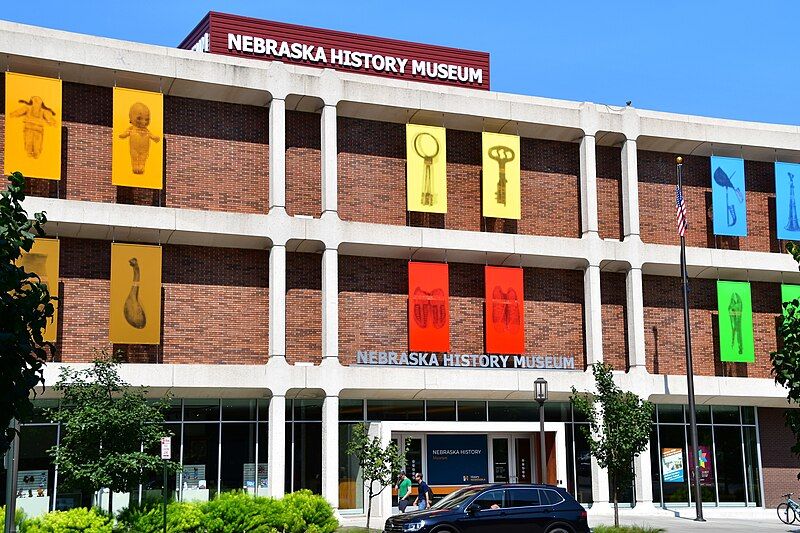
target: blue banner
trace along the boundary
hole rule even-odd
[[[797,204],[797,188],[800,184],[800,164],[793,163],[775,162],[775,171],[776,209],[777,238],[783,240],[800,240],[800,225],[798,221]]]
[[[486,483],[488,479],[488,459],[487,436],[483,435],[427,435],[427,461],[428,483],[432,485],[462,485]]]
[[[739,158],[711,156],[713,218],[714,234],[729,236],[747,236],[744,160]]]

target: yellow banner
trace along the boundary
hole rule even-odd
[[[59,256],[60,244],[58,239],[36,238],[30,252],[23,252],[18,264],[24,268],[26,272],[38,275],[42,283],[46,284],[52,297],[59,297]],[[52,301],[55,311],[53,317],[47,324],[43,333],[43,340],[50,342],[55,342],[57,338],[58,310],[58,301]]]
[[[27,177],[60,180],[61,173],[62,80],[6,72],[5,78],[5,131],[4,174],[9,175],[17,170]]]
[[[439,213],[447,213],[446,145],[446,128],[408,124],[406,128],[407,146],[407,207],[408,211]]]
[[[520,154],[520,140],[518,136],[484,132],[482,136],[482,157],[483,163],[482,194],[483,216],[487,217],[509,219],[521,219]]]
[[[163,189],[163,94],[115,87],[113,95],[112,181],[113,185],[156,189]]]
[[[161,246],[154,246],[112,243],[111,264],[110,331],[110,342],[117,344],[160,344],[161,296],[162,253]]]

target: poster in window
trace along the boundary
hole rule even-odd
[[[36,238],[29,252],[23,252],[18,262],[28,273],[37,274],[42,282],[48,287],[51,297],[57,298],[59,294],[59,266],[60,244],[59,239]],[[50,300],[54,307],[53,317],[49,319],[42,334],[44,342],[55,342],[57,338],[58,310],[58,300]]]
[[[490,354],[523,354],[525,349],[524,320],[523,269],[505,267],[485,266],[485,326],[486,352]]]
[[[744,159],[738,158],[711,156],[711,174],[714,234],[725,236],[747,236],[747,224],[745,194],[745,182]]]
[[[62,81],[57,79],[6,72],[5,79],[5,91],[4,174],[9,175],[17,170],[27,177],[60,180],[61,175],[62,111]]]
[[[741,362],[752,363],[755,359],[751,291],[749,282],[717,281],[718,315],[719,321],[720,351],[721,361],[728,362]]]
[[[409,351],[449,352],[449,285],[448,264],[442,263],[409,262],[408,267],[408,315]]]
[[[703,445],[699,445],[699,450],[697,456],[697,462],[700,475],[700,484],[706,486],[713,486],[715,482],[713,464],[713,455],[710,447]],[[694,473],[690,470],[690,479],[694,481]],[[689,447],[689,451],[694,448]]]
[[[798,221],[797,204],[797,188],[800,184],[800,164],[794,163],[776,162],[774,167],[775,177],[777,238],[783,240],[800,240],[800,221]]]
[[[662,470],[662,474],[663,482],[667,483],[684,481],[684,464],[682,450],[681,448],[662,448],[661,452]]]
[[[17,498],[44,498],[49,496],[48,487],[48,483],[49,475],[48,470],[21,470],[17,472]]]
[[[163,94],[115,87],[113,94],[112,183],[117,186],[123,186],[156,189],[163,189],[163,125],[164,121]]]
[[[406,124],[407,179],[407,211],[438,213],[447,213],[446,147],[446,128],[411,124]]]
[[[486,483],[488,479],[488,446],[486,434],[432,435],[427,435],[427,461],[428,483],[432,485],[464,485]]]
[[[162,251],[160,246],[112,243],[111,264],[110,333],[111,342],[117,344],[160,344]]]
[[[482,196],[483,216],[488,217],[508,219],[521,219],[520,171],[520,138],[515,135],[482,132]]]

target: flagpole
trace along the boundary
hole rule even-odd
[[[697,429],[694,384],[690,328],[690,321],[688,299],[688,280],[685,250],[685,235],[680,235],[680,259],[683,297],[684,317],[685,355],[686,359],[688,404],[692,450],[687,455],[689,459],[689,467],[694,475],[693,487],[696,510],[696,521],[704,522],[702,505],[698,459],[698,434]],[[683,158],[679,156],[677,160],[677,183],[682,196],[682,174]]]

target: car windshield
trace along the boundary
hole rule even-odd
[[[486,487],[466,487],[452,493],[433,505],[431,509],[439,509],[452,510],[462,505],[466,501],[484,490]]]

